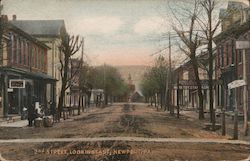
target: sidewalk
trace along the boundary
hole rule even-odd
[[[0,122],[0,127],[14,127],[18,128],[25,127],[28,125],[28,120],[19,120],[11,122],[6,121]],[[83,117],[84,114],[88,114],[97,110],[97,108],[95,107],[90,107],[92,108],[87,108],[85,112],[81,112],[81,114],[79,115],[70,116],[69,118],[65,120],[62,118],[61,117],[60,122],[73,121],[75,121],[73,120],[79,118]]]
[[[203,120],[199,120],[198,118],[199,116],[198,112],[194,111],[180,111],[180,114],[185,116],[188,117],[188,120],[193,121],[199,121],[201,124],[210,122],[210,118],[209,113],[205,113],[205,119]],[[231,139],[233,136],[234,120],[233,121],[231,116],[226,116],[226,135],[230,137]],[[238,124],[239,136],[239,140],[250,141],[250,131],[249,129],[249,134],[248,136],[244,136],[243,127],[243,121],[239,119]],[[216,123],[221,124],[221,117],[216,117]],[[215,132],[219,134],[220,136],[221,134],[221,129],[220,129]]]
[[[0,127],[26,127],[28,124],[28,120],[18,120],[18,121],[7,123],[9,122],[4,122],[0,123]]]
[[[59,142],[89,142],[108,141],[117,141],[136,142],[156,142],[165,143],[163,142],[170,143],[209,143],[226,144],[230,144],[239,145],[237,144],[244,145],[250,145],[250,142],[246,141],[238,140],[215,139],[211,139],[189,138],[155,138],[135,137],[89,137],[81,138],[77,137],[79,138],[42,138],[22,139],[9,139],[1,140],[0,138],[0,144],[3,143],[32,143]]]

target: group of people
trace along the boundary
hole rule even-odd
[[[46,115],[46,113],[48,114],[43,106],[38,104],[37,105],[35,104],[39,102],[38,101],[37,97],[33,96],[32,98],[32,102],[29,106],[27,110],[28,126],[31,126],[29,127],[33,126],[34,120],[37,118],[41,118]]]

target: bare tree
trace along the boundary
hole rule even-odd
[[[193,8],[192,10],[188,9],[184,9],[187,14],[188,18],[190,18],[190,21],[188,25],[188,32],[184,31],[184,25],[180,19],[176,16],[174,12],[172,12],[175,18],[178,22],[180,27],[179,28],[175,25],[173,25],[173,28],[179,37],[181,41],[184,45],[185,46],[179,45],[180,50],[186,54],[190,59],[192,65],[196,83],[198,88],[199,106],[199,119],[204,119],[203,97],[201,81],[199,75],[199,63],[196,55],[197,51],[198,48],[202,45],[200,40],[201,38],[198,31],[195,29],[197,16],[200,13],[199,8],[199,1],[195,0],[193,4]]]
[[[207,71],[208,75],[209,97],[209,104],[210,116],[210,120],[212,124],[212,130],[215,130],[215,111],[213,105],[214,100],[213,91],[214,82],[213,81],[214,66],[213,64],[214,58],[213,51],[214,53],[213,46],[213,39],[216,32],[220,24],[220,20],[219,19],[215,20],[213,17],[213,13],[214,15],[216,4],[217,6],[216,0],[201,0],[200,3],[202,7],[201,10],[202,8],[205,12],[205,17],[206,18],[197,16],[197,19],[196,19],[207,43],[208,59],[207,58],[208,63],[208,67]]]
[[[76,70],[76,72],[70,74],[69,72],[70,68],[69,69],[70,64],[70,60],[72,56],[76,54],[81,48],[82,44],[83,46],[83,41],[81,40],[79,36],[72,36],[68,35],[65,31],[61,30],[60,36],[61,38],[61,43],[59,47],[60,55],[60,66],[61,64],[60,72],[62,81],[61,90],[59,98],[58,107],[58,116],[60,120],[63,104],[65,98],[65,94],[66,90],[70,87],[71,83],[70,82],[75,75],[76,75],[79,70]],[[79,64],[79,68],[81,65],[82,64]]]

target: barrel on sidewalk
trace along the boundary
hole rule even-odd
[[[52,127],[53,125],[53,117],[51,116],[47,116],[43,118],[39,118],[41,117],[35,119],[34,123],[35,127],[44,127],[42,126],[47,127]]]
[[[40,118],[36,118],[34,121],[34,126],[37,127],[43,127],[43,119],[39,117]]]

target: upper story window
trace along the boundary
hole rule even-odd
[[[22,64],[22,43],[23,43],[20,37],[19,39],[18,42],[19,40],[18,47],[18,63],[21,64]]]
[[[221,64],[220,62],[222,68],[224,65],[224,46],[221,46],[221,52],[220,50],[221,58]]]
[[[188,74],[190,73],[187,71],[183,71],[183,80],[188,80],[189,78]]]
[[[27,65],[30,66],[30,64],[31,58],[30,60],[31,54],[31,47],[30,43],[27,42]]]
[[[242,50],[238,50],[238,63],[242,63]]]
[[[232,51],[231,64],[234,64],[235,58],[235,48],[234,41],[232,41]]]
[[[227,42],[226,47],[226,65],[229,65],[229,44]]]

